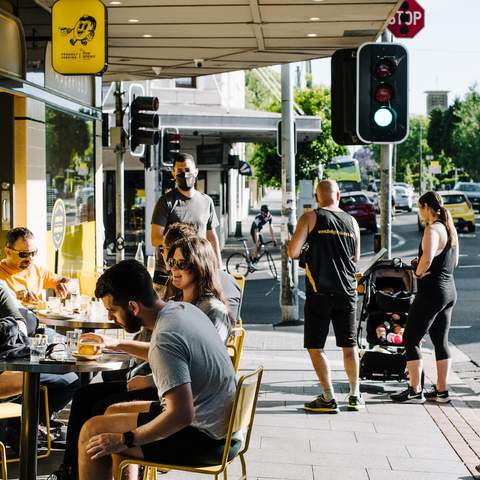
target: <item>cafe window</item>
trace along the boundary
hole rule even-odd
[[[93,121],[88,120],[47,107],[46,112],[46,178],[47,200],[47,229],[50,229],[51,214],[54,203],[59,198],[64,201],[68,226],[72,226],[87,222],[93,221],[95,217],[94,164],[94,146]]]
[[[175,79],[175,87],[178,88],[196,88],[196,77],[182,77],[184,78],[179,78]]]

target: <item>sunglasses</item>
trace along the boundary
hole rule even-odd
[[[29,258],[33,258],[38,252],[38,250],[30,251],[19,251],[13,248],[9,247],[6,247],[10,250],[14,252],[18,255],[19,258],[25,259],[31,257]]]
[[[176,260],[176,259],[172,257],[167,260],[168,265],[171,269],[176,267],[180,270],[190,269],[192,265],[192,264],[188,262],[185,260]]]

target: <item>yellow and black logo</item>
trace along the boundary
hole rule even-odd
[[[69,41],[71,45],[76,45],[77,41],[78,42],[85,46],[94,38],[97,23],[95,18],[89,15],[82,15],[76,23],[74,27],[58,27],[60,31],[63,36],[71,35],[72,37]]]

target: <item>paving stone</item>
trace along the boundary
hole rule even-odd
[[[439,431],[431,430],[433,431],[427,432],[423,431],[421,435],[412,435],[404,431],[399,431],[395,434],[387,434],[363,432],[355,432],[355,436],[359,443],[377,444],[384,443],[394,446],[411,445],[422,445],[426,444],[443,446],[449,447],[449,443]]]
[[[363,455],[368,456],[375,452],[375,455],[384,456],[388,456],[394,451],[396,456],[410,457],[406,447],[402,446],[397,446],[393,447],[386,443],[377,444],[373,443],[358,443],[348,446],[348,455]],[[345,450],[345,446],[339,442],[336,443],[319,441],[315,440],[310,440],[311,452],[321,452],[330,453],[335,452],[337,453]]]
[[[369,479],[366,468],[350,468],[342,467],[331,469],[324,467],[315,466],[313,469],[314,480],[367,480]]]
[[[443,446],[435,445],[408,445],[406,448],[409,454],[412,458],[433,459],[442,459],[446,460],[459,461],[458,455],[455,452],[449,444]]]
[[[404,458],[401,457],[389,456],[388,459],[393,470],[400,470],[412,472],[430,472],[428,473],[436,472],[444,474],[446,473],[455,474],[468,474],[468,471],[461,461],[452,461],[437,459]]]
[[[440,473],[412,472],[411,471],[403,472],[388,470],[367,469],[369,480],[464,480],[471,479],[471,476],[466,477],[463,475],[459,475],[448,473]]]

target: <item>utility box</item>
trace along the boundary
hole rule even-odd
[[[297,212],[298,218],[304,213],[313,209],[317,207],[314,194],[314,182],[311,180],[299,180],[299,192],[297,204]]]

